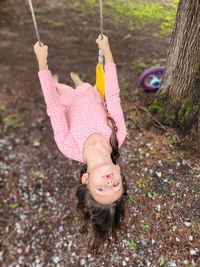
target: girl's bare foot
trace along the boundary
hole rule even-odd
[[[75,85],[75,87],[77,87],[81,84],[83,83],[83,82],[76,73],[72,72],[70,74],[71,78],[73,81]]]
[[[56,74],[53,75],[53,79],[55,82],[56,83],[60,82],[59,81],[59,76]]]

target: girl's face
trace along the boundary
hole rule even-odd
[[[83,184],[87,184],[87,186],[95,200],[100,203],[103,204],[110,204],[116,201],[122,195],[123,191],[122,179],[119,166],[114,164],[106,164],[98,167],[93,170],[89,173],[84,173],[81,180]]]

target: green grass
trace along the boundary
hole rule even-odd
[[[165,258],[162,256],[161,255],[158,259],[159,266],[163,266],[165,263]]]
[[[144,186],[146,185],[144,179],[140,178],[140,179],[136,181],[136,185],[140,188],[146,187]]]
[[[161,3],[155,0],[150,1],[146,0],[134,0],[136,1],[128,0],[108,0],[104,2],[103,12],[105,16],[107,15],[117,22],[124,20],[128,21],[128,27],[136,29],[136,28],[140,29],[150,24],[159,24],[159,34],[164,35],[169,35],[171,34],[174,21],[176,14],[177,7],[179,0],[168,0],[161,2]],[[77,1],[73,1],[73,7],[79,9],[83,12],[91,12],[94,8],[98,8],[98,0],[86,0],[79,5]],[[152,32],[153,35],[157,33]],[[97,10],[94,11],[97,12]],[[99,14],[96,15],[99,16]]]
[[[3,121],[6,127],[9,128],[18,128],[20,126],[20,122],[21,122],[19,117],[17,117],[19,116],[15,114],[11,114],[3,118]]]
[[[137,244],[135,240],[131,240],[128,245],[129,247],[129,249],[134,250],[136,250],[137,246]]]
[[[135,203],[136,202],[134,197],[130,195],[128,197],[128,202],[130,205]]]
[[[19,204],[17,203],[13,203],[8,206],[12,209],[15,209],[19,207]]]
[[[148,225],[144,223],[140,225],[142,226],[141,227],[144,232],[148,232],[149,228],[149,225]]]

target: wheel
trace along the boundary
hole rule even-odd
[[[163,78],[163,74],[165,69],[166,68],[162,66],[160,67],[152,67],[144,71],[139,78],[139,83],[141,87],[147,91],[151,91],[159,89],[161,85]]]

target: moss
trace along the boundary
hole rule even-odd
[[[198,102],[195,104],[193,100],[188,100],[184,102],[183,103],[183,99],[180,106],[179,103],[175,103],[177,104],[173,106],[171,105],[167,105],[167,103],[164,99],[156,98],[155,98],[149,106],[148,109],[151,113],[154,116],[162,123],[171,127],[176,127],[182,130],[182,131],[189,130],[195,122],[198,113],[200,109],[200,106]]]
[[[198,105],[195,105],[191,103],[185,103],[178,113],[178,119],[179,125],[188,125],[188,123],[194,116],[198,111],[200,107],[198,103]]]
[[[195,73],[199,73],[200,68],[200,64],[198,63],[194,63],[192,66],[192,68],[194,72]]]
[[[152,103],[151,103],[149,107],[149,111],[153,114],[160,114],[160,115],[164,113],[165,112],[164,105],[164,101],[160,99],[156,98],[155,98]]]
[[[133,128],[137,127],[137,128],[141,129],[145,129],[146,125],[144,119],[140,116],[138,115],[136,111],[132,111],[129,116],[129,117],[133,123]]]
[[[176,121],[176,114],[173,109],[168,109],[164,100],[159,98],[155,98],[148,108],[151,113],[158,118],[161,122],[170,126],[173,126],[175,121]]]
[[[20,120],[18,116],[14,114],[12,115],[13,114],[9,115],[3,118],[3,121],[6,127],[9,128],[18,128],[20,125]]]

